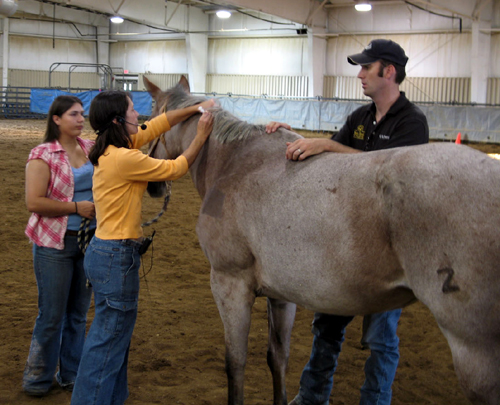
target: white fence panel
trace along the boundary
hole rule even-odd
[[[307,76],[274,76],[252,75],[233,75],[209,74],[207,77],[206,92],[213,93],[225,94],[229,93],[236,94],[258,96],[265,95],[269,97],[308,97],[308,85],[309,81]]]
[[[493,104],[500,105],[500,78],[489,78],[488,80],[487,99],[487,103],[489,104]]]
[[[97,73],[83,72],[72,72],[70,77],[68,72],[58,72],[56,71],[51,73],[51,87],[59,87],[62,89],[67,89],[70,84],[72,88],[93,89],[100,87],[100,78]],[[9,86],[16,87],[49,87],[49,72],[40,70],[31,70],[9,69]]]
[[[459,103],[470,103],[470,78],[442,78],[420,77],[407,77],[403,82],[400,89],[404,91],[409,99],[414,102]],[[329,98],[352,99],[367,99],[363,94],[359,79],[353,76],[325,76],[324,83],[324,97]]]

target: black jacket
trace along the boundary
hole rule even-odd
[[[348,117],[346,122],[339,132],[332,137],[332,139],[342,144],[358,150],[369,151],[405,146],[409,146],[428,143],[429,139],[429,131],[426,117],[420,109],[408,100],[402,91],[400,96],[379,123],[375,123],[375,118],[376,108],[374,103],[361,107],[356,110]]]

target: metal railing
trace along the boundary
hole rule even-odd
[[[0,118],[9,119],[14,119],[19,118],[23,119],[30,118],[39,118],[37,119],[45,118],[46,115],[34,113],[30,111],[30,102],[31,88],[27,87],[0,87]]]

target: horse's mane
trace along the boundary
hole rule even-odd
[[[237,117],[219,107],[210,110],[214,118],[213,128],[211,136],[216,138],[221,143],[229,143],[235,141],[239,141],[247,138],[253,134],[257,133],[261,134],[265,132],[265,126],[250,124],[237,118]],[[177,109],[191,106],[206,100],[205,97],[191,95],[185,92],[184,88],[179,84],[167,91],[168,97],[168,108],[173,108]]]

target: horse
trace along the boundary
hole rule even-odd
[[[211,266],[211,289],[224,326],[226,353],[225,367],[228,380],[228,404],[244,404],[243,385],[252,305],[258,296],[268,297],[268,364],[272,373],[275,405],[287,405],[285,377],[296,304],[316,312],[344,315],[363,315],[404,307],[419,300],[429,308],[449,344],[457,377],[467,397],[474,404],[500,405],[500,207],[500,163],[483,153],[463,145],[437,143],[354,154],[323,153],[298,162],[285,159],[286,144],[301,136],[282,128],[273,134],[265,133],[264,127],[243,122],[221,108],[213,108],[214,124],[212,134],[189,171],[202,202],[196,229],[200,245]],[[199,114],[177,125],[150,146],[150,155],[162,159],[177,158],[187,147],[195,135]],[[204,99],[190,94],[188,81],[183,77],[173,89],[164,92],[145,78],[145,86],[156,102],[154,116],[162,111],[194,105]],[[165,183],[149,183],[148,191],[154,198],[164,195]]]

